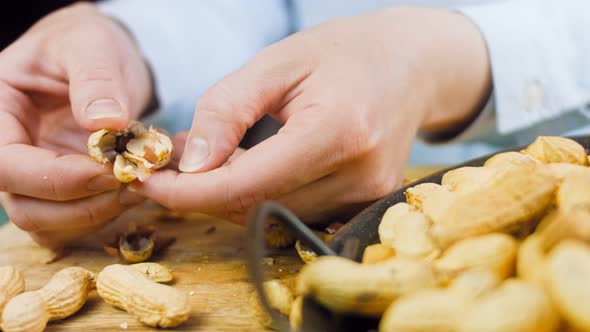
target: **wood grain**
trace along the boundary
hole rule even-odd
[[[118,232],[127,230],[131,225],[152,224],[157,226],[159,234],[175,236],[178,240],[155,260],[173,269],[175,281],[172,285],[190,295],[193,312],[189,321],[174,330],[179,331],[261,331],[265,329],[258,324],[249,300],[253,291],[249,281],[244,259],[246,241],[244,228],[221,220],[198,214],[175,215],[165,211],[156,205],[147,203],[124,214],[106,229],[74,245],[67,256],[52,264],[45,264],[41,262],[51,256],[51,252],[38,246],[23,232],[10,223],[0,227],[0,265],[12,264],[24,273],[27,290],[34,290],[43,286],[56,271],[69,266],[80,266],[97,273],[105,266],[118,261],[104,252],[102,246]],[[106,304],[93,291],[84,307],[75,315],[63,321],[50,323],[46,331],[84,332],[107,331],[123,331],[120,325],[126,323],[128,327],[126,331],[155,331],[142,325],[131,316]],[[301,263],[293,249],[272,252],[273,264],[265,266],[269,271],[269,277],[284,278],[291,276],[299,270]],[[412,180],[432,172],[434,168],[409,169]]]

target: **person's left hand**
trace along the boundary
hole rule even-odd
[[[129,120],[138,118],[148,104],[152,91],[148,68],[130,34],[117,22],[103,14],[93,4],[79,3],[51,13],[39,21],[12,44],[0,52],[0,183],[0,202],[12,222],[21,229],[28,232],[35,241],[44,246],[57,248],[96,231],[133,206],[143,201],[143,197],[126,190],[113,176],[112,166],[98,163],[89,157],[86,145],[90,132],[103,128],[122,129],[127,127]]]
[[[171,170],[157,172],[144,183],[135,183],[130,187],[172,209],[194,210],[219,216],[238,222],[244,221],[249,209],[263,200],[274,199],[284,204],[308,222],[326,219],[345,212],[352,212],[360,206],[384,196],[399,186],[412,142],[418,130],[451,130],[469,121],[489,94],[491,83],[486,47],[479,31],[466,17],[449,11],[420,8],[395,8],[364,16],[334,21],[294,35],[264,50],[242,68],[215,85],[200,98],[180,165],[181,173]],[[247,151],[227,164],[223,165],[235,150],[246,130],[266,113],[285,123],[279,133]]]

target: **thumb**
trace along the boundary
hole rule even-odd
[[[86,130],[93,131],[104,128],[116,129],[121,130],[127,127],[130,118],[136,118],[147,102],[150,88],[150,81],[147,69],[136,47],[123,29],[105,17],[99,26],[91,26],[81,31],[77,31],[69,38],[74,38],[74,42],[65,43],[70,49],[64,63],[65,69],[69,83],[70,100],[74,117],[78,124]]]
[[[246,131],[250,127],[266,113],[275,115],[286,105],[285,101],[290,94],[307,75],[303,66],[298,64],[304,59],[293,55],[300,53],[289,49],[290,45],[281,45],[284,41],[264,50],[256,56],[248,63],[213,86],[200,97],[195,110],[192,126],[187,138],[186,143],[179,167],[182,172],[204,172],[218,167],[224,164],[237,148]]]

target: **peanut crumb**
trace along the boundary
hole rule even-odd
[[[119,325],[122,330],[127,330],[128,328],[129,327],[127,322],[123,322],[125,323],[122,323]]]

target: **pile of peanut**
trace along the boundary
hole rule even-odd
[[[559,331],[590,331],[590,167],[585,149],[574,141],[559,137],[539,137],[523,151],[500,153],[486,161],[482,167],[465,167],[446,172],[440,184],[424,183],[406,190],[407,203],[399,203],[389,208],[383,217],[379,229],[380,243],[366,247],[362,264],[339,257],[319,257],[306,264],[298,275],[296,285],[292,290],[275,280],[266,283],[272,305],[290,318],[293,329],[297,330],[301,323],[301,298],[307,296],[336,313],[380,318],[379,331],[502,331],[537,332]]]
[[[184,292],[158,282],[167,282],[172,280],[172,273],[165,267],[155,263],[142,263],[131,265],[116,264],[105,267],[96,278],[92,272],[80,267],[70,267],[57,272],[46,285],[37,290],[25,292],[25,281],[22,273],[11,266],[0,267],[0,326],[3,332],[42,332],[46,327],[48,322],[67,318],[77,312],[86,302],[89,292],[95,287],[100,297],[107,303],[117,308],[127,311],[143,324],[154,327],[175,327],[187,320],[190,313],[190,307],[188,297]]]

